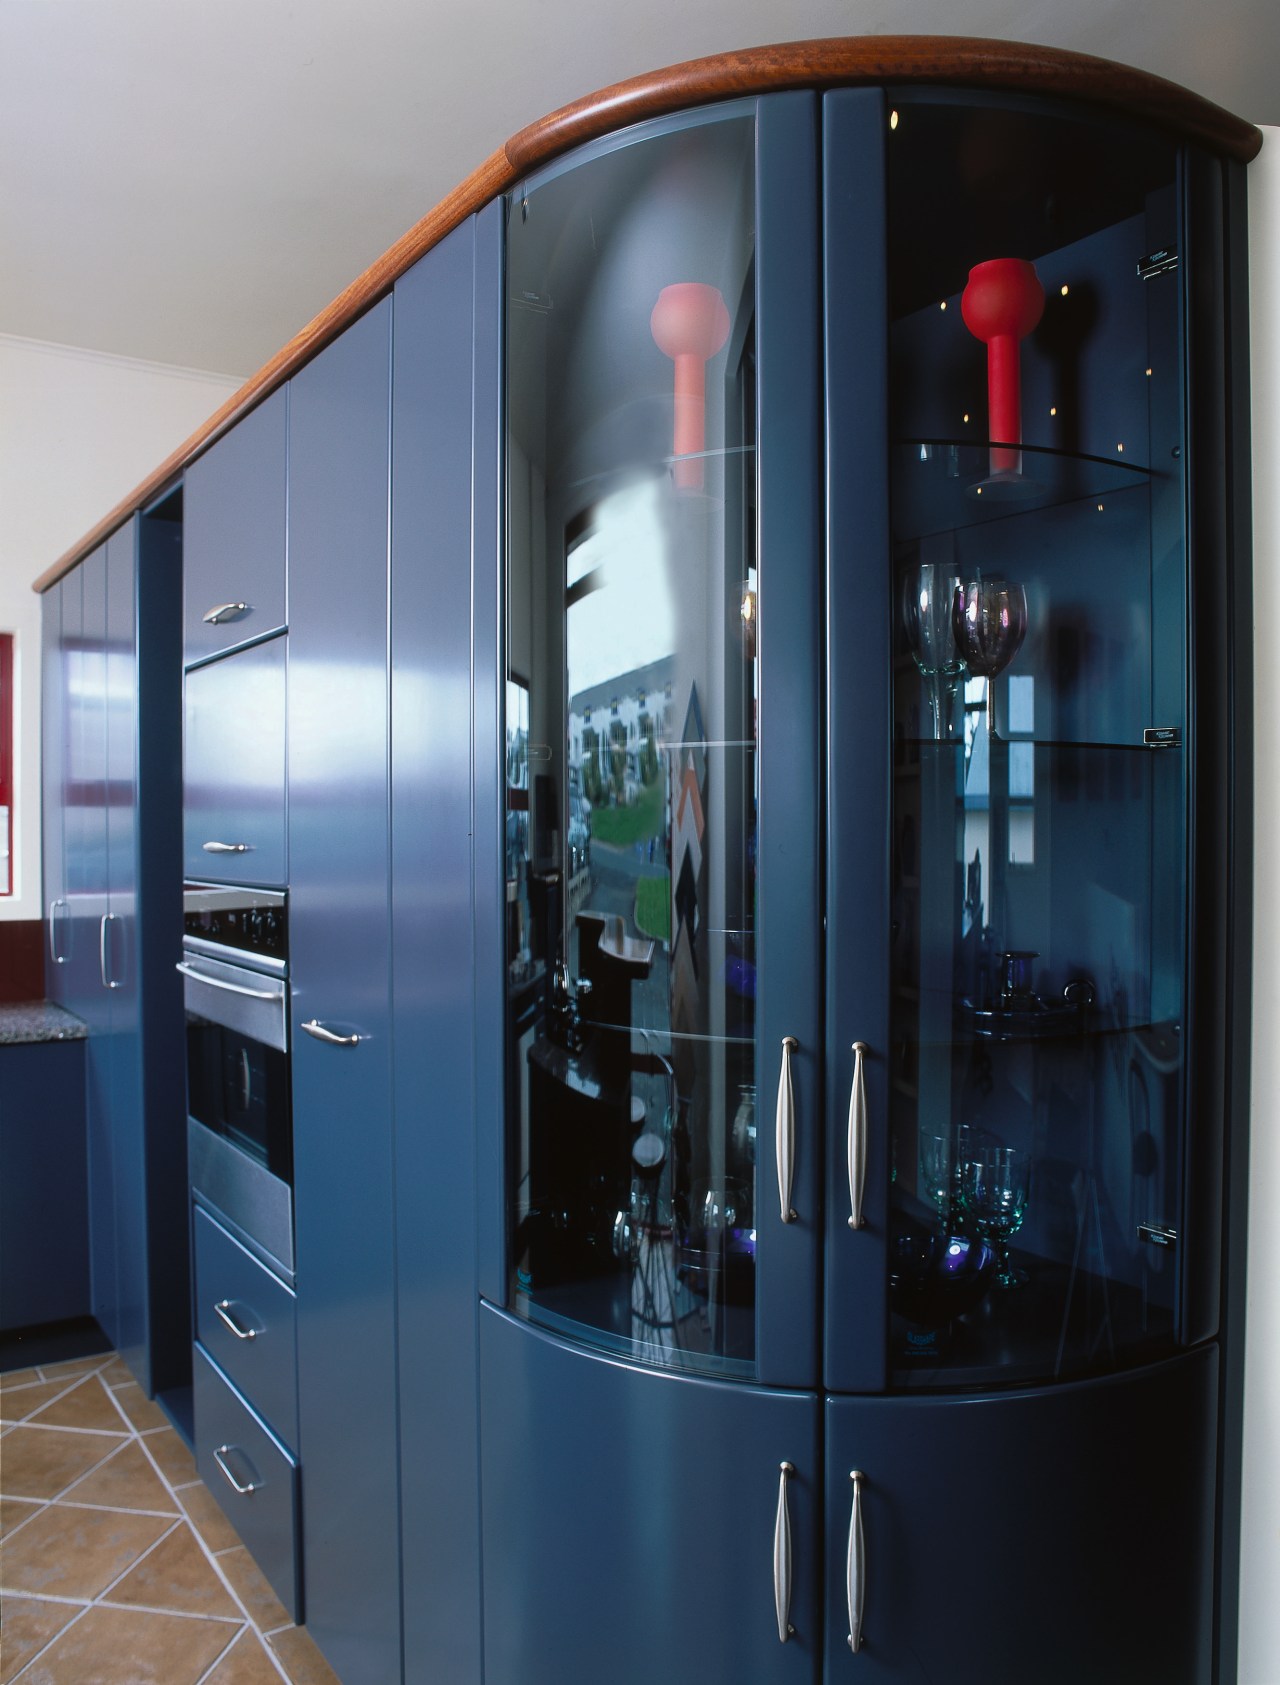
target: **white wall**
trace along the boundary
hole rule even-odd
[[[1280,622],[1280,236],[1280,128],[1268,128],[1262,152],[1249,171],[1255,650],[1255,874],[1252,1117],[1251,1123],[1240,1629],[1238,1685],[1280,1685],[1280,1278],[1274,1239],[1280,1208],[1280,880],[1280,668],[1275,657],[1273,630]]]
[[[240,379],[109,356],[0,334],[0,632],[15,633],[15,797],[14,894],[0,897],[0,919],[36,919],[41,913],[39,712],[40,708],[40,599],[31,591],[31,582],[152,471],[238,387]]]

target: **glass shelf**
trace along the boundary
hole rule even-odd
[[[1146,485],[1151,471],[1139,464],[1024,445],[1019,448],[1022,472],[1015,474],[991,473],[991,442],[948,439],[901,439],[890,446],[893,523],[895,537],[903,541],[976,526],[1031,512],[1104,497]],[[994,446],[1007,453],[1011,446]]]

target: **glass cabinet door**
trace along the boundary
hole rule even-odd
[[[762,889],[759,855],[760,584],[757,566],[757,124],[754,104],[651,128],[525,186],[510,202],[507,238],[505,830],[508,1304],[543,1327],[661,1365],[744,1375],[756,1373],[760,1207],[772,1163],[773,1096],[759,1097],[757,1000]]]
[[[952,97],[903,101],[887,133],[892,699],[889,1033],[889,1384],[905,1388],[1055,1377],[1114,1368],[1173,1346],[1175,1331],[1185,1000],[1187,831],[1186,589],[1175,148],[1108,123],[965,103]]]

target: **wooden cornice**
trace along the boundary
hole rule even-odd
[[[1118,112],[1222,156],[1245,162],[1257,155],[1263,140],[1258,128],[1176,84],[1133,68],[1061,49],[984,38],[881,35],[782,43],[689,61],[624,81],[581,99],[520,130],[415,225],[277,353],[131,493],[33,583],[44,592],[109,535],[174,482],[185,467],[379,299],[423,255],[478,209],[560,153],[637,121],[705,103],[787,89],[886,84],[948,84],[1063,97]]]

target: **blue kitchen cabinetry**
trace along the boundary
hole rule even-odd
[[[1240,378],[1239,345],[1225,303],[1239,246],[1237,169],[1095,111],[953,90],[861,89],[721,105],[590,145],[522,182],[507,206],[505,307],[505,536],[497,568],[474,582],[476,999],[485,1676],[490,1685],[573,1678],[875,1681],[1207,1680],[1231,1643],[1213,1556],[1221,1492],[1223,1169],[1239,1119],[1227,1100],[1233,878],[1231,640],[1247,635],[1247,571],[1229,541],[1242,483],[1226,473],[1224,388]]]
[[[85,1049],[82,1039],[11,1042],[7,1032],[0,1046],[0,1333],[87,1316],[90,1303],[85,1118]]]
[[[286,624],[286,514],[288,386],[284,386],[247,415],[188,468],[184,477],[184,660],[188,665],[282,629]]]
[[[62,648],[64,612],[78,619],[81,596],[81,573],[76,569],[49,589],[42,602],[41,708],[42,860],[47,947],[46,996],[60,1005],[66,1002],[71,929],[67,895],[66,816],[63,783],[69,771],[66,738],[70,718],[64,691]]]
[[[181,1080],[181,999],[173,964],[180,937],[180,528],[173,505],[160,504],[116,531],[46,598],[46,613],[57,619],[47,636],[55,727],[46,733],[46,831],[59,839],[66,867],[47,956],[48,991],[89,1025],[85,1064],[91,1309],[148,1393],[183,1392],[189,1384],[189,1323],[185,1229],[185,1153]]]
[[[340,1678],[372,1684],[401,1678],[395,1291],[395,1174],[391,1090],[388,774],[388,501],[392,304],[388,298],[358,321],[293,379],[289,415],[289,874],[299,1435],[304,1487],[302,1538],[308,1626]]]

